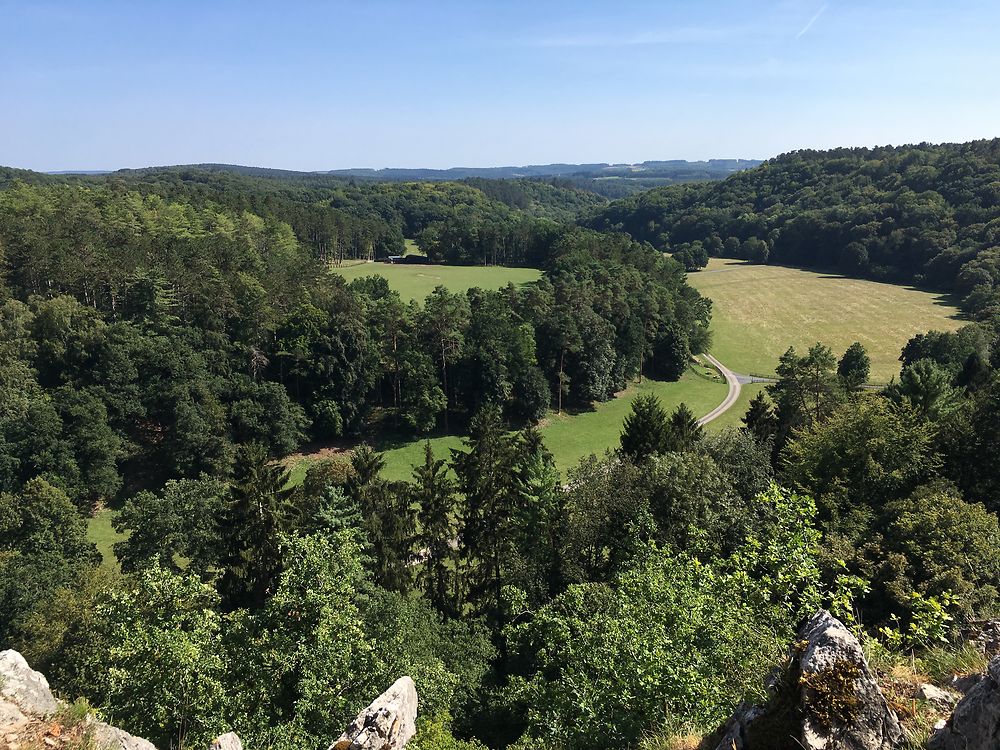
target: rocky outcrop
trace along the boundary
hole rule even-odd
[[[950,710],[956,705],[960,697],[955,693],[938,687],[928,683],[923,683],[917,688],[916,697],[931,704],[936,708],[940,710]]]
[[[1000,619],[980,621],[964,633],[969,643],[990,659],[1000,654]]]
[[[94,744],[103,750],[156,750],[155,746],[147,740],[130,734],[119,728],[100,722],[91,720]]]
[[[209,750],[243,750],[243,746],[241,741],[237,734],[233,732],[229,732],[215,738],[211,744]]]
[[[73,727],[64,727],[57,717],[63,704],[55,698],[44,675],[32,669],[20,653],[13,650],[0,651],[0,750],[19,750],[23,746],[43,746],[53,748],[81,744],[81,738],[86,737],[98,750],[156,750],[152,743],[88,716]]]
[[[329,750],[401,750],[415,734],[415,722],[417,714],[417,693],[412,679],[407,676],[399,679],[384,693],[358,715],[339,739],[330,746]]]
[[[935,732],[927,746],[932,750],[995,750],[1000,747],[1000,655],[990,662],[986,677],[979,681],[958,704],[952,716],[941,729]]]
[[[42,674],[31,669],[22,655],[13,649],[0,652],[0,695],[19,706],[22,711],[44,717],[54,714],[58,708],[58,704],[51,691],[47,680]]]
[[[707,745],[722,750],[892,750],[903,745],[903,734],[898,719],[886,701],[864,656],[860,643],[844,624],[822,609],[805,623],[792,647],[787,666],[768,686],[771,696],[767,706],[742,706],[719,732],[717,742]]]

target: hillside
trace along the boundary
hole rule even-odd
[[[901,349],[912,336],[930,330],[952,331],[963,325],[959,311],[939,295],[902,286],[779,266],[750,264],[742,261],[712,258],[704,270],[689,275],[690,283],[713,302],[712,352],[737,373],[772,376],[781,356],[790,345],[802,352],[819,340],[841,353],[855,341],[862,343],[871,361],[871,378],[882,384],[899,375]]]
[[[212,166],[81,177],[8,173],[0,198],[0,647],[16,649],[85,715],[93,705],[116,725],[161,747],[203,747],[235,727],[251,748],[323,747],[375,695],[407,674],[421,695],[414,750],[610,746],[642,750],[706,747],[780,748],[816,733],[764,686],[770,675],[784,675],[796,710],[885,735],[878,750],[906,748],[896,716],[919,733],[949,713],[924,697],[986,666],[966,633],[1000,613],[1000,317],[960,323],[926,291],[760,263],[685,271],[706,247],[669,244],[674,256],[620,232],[578,226],[567,218],[600,197],[535,181],[387,182],[242,173]],[[69,747],[81,730],[58,721],[31,720],[14,750]],[[715,350],[729,367],[774,367],[774,381],[741,389],[725,366],[726,382],[694,361],[709,348],[714,323]],[[817,671],[814,646],[832,631],[851,663]],[[780,235],[729,242],[761,262]],[[405,250],[426,254],[419,266],[367,263]],[[687,210],[712,214],[709,185],[662,194],[707,197]],[[738,406],[707,427],[698,418],[735,399]],[[852,694],[875,721],[857,725]]]
[[[966,311],[983,316],[1000,304],[1000,250],[997,246],[1000,221],[1000,139],[966,143],[805,151],[788,153],[717,183],[663,188],[617,202],[599,211],[584,223],[591,227],[624,231],[659,248],[692,255],[690,262],[703,263],[704,256],[747,257],[768,262],[833,271],[862,278],[917,285],[958,294]]]

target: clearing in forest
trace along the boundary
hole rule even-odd
[[[541,271],[530,268],[514,268],[498,266],[462,266],[407,264],[392,264],[380,262],[363,262],[332,269],[350,281],[357,278],[374,275],[383,276],[388,280],[390,287],[398,292],[404,301],[422,300],[438,286],[444,286],[453,292],[463,292],[474,287],[490,290],[500,289],[510,283],[519,286],[534,282],[541,278]]]
[[[913,335],[931,330],[952,331],[964,324],[956,307],[945,297],[913,288],[779,266],[754,265],[738,261],[713,258],[705,270],[689,274],[689,283],[713,301],[712,316],[713,343],[711,351],[723,364],[740,374],[772,375],[780,355],[791,345],[801,354],[817,340],[831,347],[838,359],[853,341],[861,341],[871,358],[871,381],[884,382],[898,375],[900,350]]]

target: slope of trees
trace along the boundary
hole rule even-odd
[[[634,238],[680,254],[692,268],[711,255],[834,270],[850,275],[900,283],[911,283],[959,294],[967,311],[984,317],[993,314],[1000,303],[1000,255],[997,233],[1000,222],[1000,139],[959,144],[843,149],[791,152],[717,183],[662,188],[623,200],[600,210],[585,223],[595,228],[625,231]]]
[[[21,650],[67,696],[83,696],[126,728],[167,747],[200,745],[233,727],[254,747],[318,747],[399,674],[413,675],[421,695],[420,748],[637,745],[652,732],[709,729],[758,692],[802,617],[824,604],[849,621],[873,649],[909,660],[948,639],[966,622],[1000,614],[1000,440],[1000,322],[988,315],[956,332],[917,335],[902,349],[900,377],[881,392],[863,389],[869,357],[859,343],[837,354],[821,344],[782,356],[776,382],[750,404],[742,429],[706,435],[685,405],[668,414],[654,399],[637,399],[623,429],[621,451],[587,459],[561,478],[535,424],[549,408],[585,407],[644,375],[675,379],[706,344],[711,305],[686,283],[684,266],[643,242],[526,215],[513,192],[499,204],[525,226],[524,242],[481,231],[474,186],[343,187],[344,205],[306,199],[314,178],[205,170],[185,180],[170,170],[111,179],[13,179],[0,200],[0,642]],[[293,209],[341,212],[350,226],[418,227],[465,262],[534,262],[546,271],[535,286],[456,294],[440,287],[422,302],[405,303],[378,276],[347,282],[328,271],[330,256],[289,222]],[[426,451],[409,482],[386,479],[380,454],[362,443],[345,459],[315,463],[297,486],[279,459],[305,441],[390,427],[414,435],[444,425],[467,436],[448,456]],[[120,572],[103,566],[85,531],[88,513],[103,502],[116,502]],[[448,246],[448,228],[471,233]]]
[[[0,417],[0,488],[14,490],[35,476],[45,476],[83,506],[142,483],[229,473],[239,445],[259,444],[273,457],[290,453],[306,438],[325,439],[360,433],[374,413],[397,428],[425,434],[439,424],[461,426],[479,409],[492,405],[516,423],[538,421],[550,407],[581,406],[608,399],[642,372],[674,380],[683,372],[689,355],[705,346],[710,305],[686,284],[681,267],[645,246],[586,230],[551,226],[547,244],[534,257],[549,269],[545,279],[531,288],[457,294],[440,287],[421,304],[404,304],[380,277],[361,278],[349,285],[326,269],[326,251],[300,240],[289,224],[252,213],[110,187],[74,185],[33,186],[17,181],[0,195],[0,250],[2,254],[2,326],[4,410]]]

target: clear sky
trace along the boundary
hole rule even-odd
[[[357,0],[350,2],[183,0],[76,1],[0,0],[0,164],[44,170],[117,168],[179,163],[220,162],[288,168],[483,166],[559,162],[631,162],[649,159],[732,157],[762,158],[797,148],[950,141],[1000,136],[1000,41],[1000,1],[726,0],[615,2]]]

